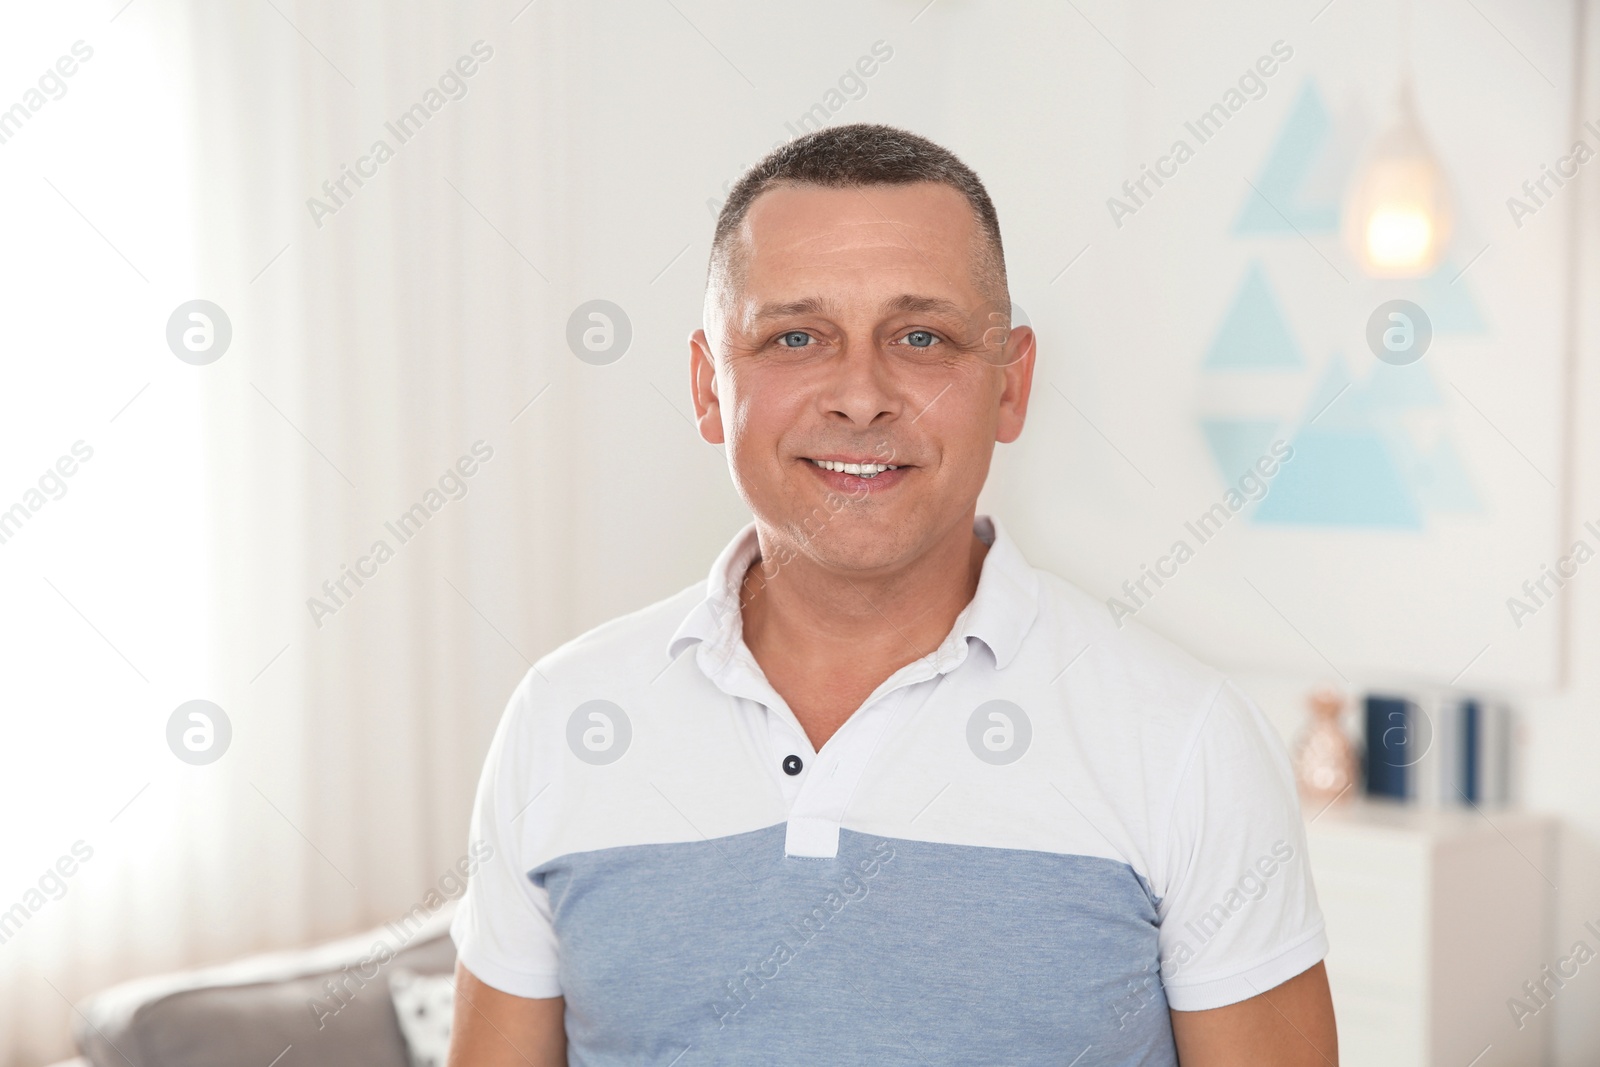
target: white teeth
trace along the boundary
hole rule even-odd
[[[863,464],[821,460],[811,460],[818,466],[827,470],[851,474],[866,478],[874,477],[885,471],[898,469],[897,465],[867,463]]]

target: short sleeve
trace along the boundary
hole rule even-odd
[[[540,806],[531,802],[551,783],[535,781],[538,762],[533,757],[526,677],[511,697],[489,749],[477,788],[470,833],[473,854],[482,860],[472,873],[449,928],[460,962],[479,979],[500,991],[527,998],[549,998],[563,995],[558,976],[559,955],[548,894],[528,878],[523,843],[531,837],[526,821],[536,817]]]
[[[1224,681],[1199,725],[1180,769],[1164,844],[1166,883],[1158,910],[1163,983],[1170,1008],[1182,1011],[1208,1010],[1251,998],[1307,970],[1326,955],[1328,947],[1308,861],[1303,823],[1290,763],[1278,735],[1257,706],[1231,681]]]

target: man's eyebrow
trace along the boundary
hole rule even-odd
[[[959,305],[947,299],[909,294],[903,294],[884,302],[884,311],[900,312],[943,314],[961,317],[966,314],[966,310]]]
[[[791,301],[771,302],[761,305],[756,311],[752,319],[757,322],[769,319],[809,314],[825,314],[829,307],[818,297],[808,297]]]

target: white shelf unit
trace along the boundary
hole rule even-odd
[[[1433,808],[1359,798],[1323,811],[1306,804],[1309,855],[1330,941],[1327,965],[1337,1016],[1342,1064],[1378,1067],[1543,1067],[1553,1011],[1545,1007],[1519,1027],[1506,1003],[1514,995],[1531,1004],[1522,983],[1540,981],[1542,969],[1562,955],[1551,951],[1549,926],[1555,881],[1556,825],[1549,817],[1511,809]]]

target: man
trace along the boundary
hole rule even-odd
[[[706,583],[592,631],[543,658],[515,690],[487,757],[471,833],[494,853],[474,875],[451,928],[460,953],[452,1067],[528,1064],[1049,1064],[1322,1065],[1338,1060],[1322,932],[1288,760],[1259,709],[1229,681],[1132,623],[1118,629],[1088,594],[1027,564],[999,524],[975,511],[995,443],[1015,441],[1023,428],[1036,352],[1031,330],[1012,327],[998,219],[980,180],[944,148],[894,127],[853,125],[823,129],[781,146],[742,177],[717,220],[702,329],[690,338],[691,385],[701,436],[725,447],[733,479],[756,519],[720,555]]]

